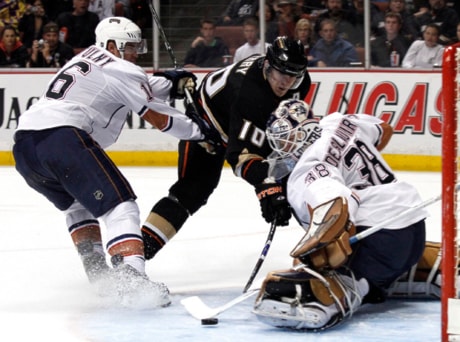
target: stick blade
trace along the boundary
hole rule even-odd
[[[214,317],[216,314],[215,310],[214,310],[209,307],[197,296],[191,296],[193,297],[188,297],[181,300],[181,303],[185,308],[190,315],[199,320],[210,318]]]

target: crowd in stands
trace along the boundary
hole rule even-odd
[[[265,52],[266,45],[281,35],[301,40],[311,67],[342,67],[362,65],[364,56],[364,0],[266,0],[264,9],[259,9],[259,0],[229,0],[227,7],[219,17],[201,19],[198,36],[192,39],[183,63],[187,67],[220,67],[240,60],[252,54]],[[0,0],[0,67],[59,67],[74,55],[95,42],[94,29],[100,20],[115,15],[129,17],[142,28],[147,27],[151,19],[147,0]],[[374,67],[430,68],[440,65],[444,46],[460,41],[460,1],[438,0],[377,0],[370,2],[370,64]],[[226,37],[216,35],[216,28],[239,28],[240,39],[238,46],[231,46]],[[261,45],[258,22],[263,10],[265,21],[265,49]]]
[[[370,65],[374,67],[432,68],[440,65],[444,46],[460,41],[460,1],[438,0],[377,0],[370,2]],[[266,30],[263,34],[266,42],[271,42],[277,36],[282,35],[303,41],[310,67],[343,67],[363,65],[365,43],[364,0],[267,0],[264,9]],[[259,21],[260,11],[257,0],[230,0],[226,9],[215,22],[216,27],[246,25],[248,18]],[[253,53],[257,50],[262,53],[259,39],[250,41],[247,37],[244,45],[235,58],[235,62]],[[222,67],[222,58],[215,58],[216,64],[195,64],[204,67]],[[218,37],[212,36],[221,43],[226,44],[226,37]]]
[[[59,67],[63,65],[76,54],[85,48],[95,43],[95,29],[100,20],[110,16],[123,16],[128,17],[138,24],[141,28],[145,27],[151,19],[147,1],[139,0],[0,0],[0,67],[14,68],[19,67]]]

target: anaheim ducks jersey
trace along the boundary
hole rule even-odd
[[[299,87],[289,90],[285,96],[279,97],[274,94],[268,82],[265,78],[263,70],[264,56],[255,55],[247,58],[239,62],[209,73],[203,81],[199,89],[200,97],[200,104],[204,110],[207,117],[220,133],[223,140],[227,145],[226,159],[232,167],[236,175],[243,178],[253,185],[260,183],[267,177],[268,166],[263,161],[272,151],[268,144],[265,134],[266,124],[270,115],[277,107],[282,100],[293,98],[303,100],[307,94],[311,83],[310,77],[307,71]]]
[[[159,85],[170,86],[170,84],[160,82],[148,76],[143,69],[130,62],[117,57],[106,50],[91,46],[69,61],[49,82],[44,93],[39,100],[20,116],[18,130],[39,130],[62,126],[71,126],[85,130],[104,148],[114,143],[118,138],[130,110],[142,117],[149,109],[170,116],[169,128],[173,125],[173,118],[189,122],[180,133],[174,136],[184,139],[194,139],[201,138],[201,134],[197,126],[184,114],[169,105],[165,100],[165,90],[159,91],[159,96],[153,93],[150,85]]]
[[[400,213],[422,202],[417,190],[411,185],[405,182],[399,181],[376,147],[381,141],[383,131],[380,125],[382,121],[375,117],[365,114],[344,115],[340,113],[333,113],[323,118],[319,123],[322,130],[320,138],[304,151],[289,177],[287,192],[289,201],[303,227],[307,229],[310,219],[309,206],[313,208],[339,196],[345,197],[348,202],[350,218],[355,225],[371,227]],[[393,229],[404,228],[427,217],[427,213],[423,208],[396,220],[384,228]]]

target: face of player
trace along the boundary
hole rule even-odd
[[[125,45],[124,54],[124,59],[130,62],[135,63],[136,63],[138,55],[138,48],[137,44],[132,43],[128,43]]]
[[[296,81],[296,77],[290,75],[284,74],[277,70],[273,68],[269,68],[270,71],[267,74],[267,80],[272,90],[276,96],[281,97],[285,95],[289,91]],[[267,61],[264,63],[268,63]]]

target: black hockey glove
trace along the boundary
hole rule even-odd
[[[195,91],[197,77],[193,73],[183,70],[173,69],[175,70],[167,70],[163,72],[155,72],[154,76],[164,77],[172,82],[172,86],[170,92],[170,97],[176,99],[185,99],[185,88],[187,88],[192,95]]]
[[[218,152],[223,152],[224,148],[220,134],[217,130],[211,125],[200,115],[199,115],[195,109],[196,106],[186,102],[186,110],[185,112],[187,116],[199,126],[201,132],[204,136],[204,138],[201,145],[206,149],[208,153],[214,154]]]
[[[287,200],[285,191],[282,185],[277,183],[263,183],[255,186],[257,197],[259,198],[262,214],[267,223],[271,223],[275,221],[275,224],[279,226],[287,226],[291,217],[291,209],[289,205]]]

